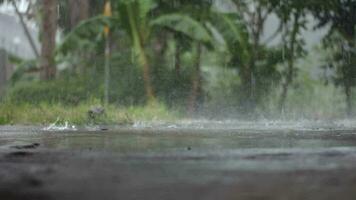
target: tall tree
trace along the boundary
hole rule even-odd
[[[276,69],[276,65],[281,60],[275,59],[279,53],[277,50],[269,48],[264,41],[261,40],[264,33],[266,21],[268,17],[273,11],[264,0],[259,1],[253,0],[233,0],[236,10],[223,14],[219,14],[216,18],[214,24],[222,35],[225,41],[226,50],[230,55],[227,65],[237,69],[241,83],[238,92],[239,110],[243,113],[249,115],[254,114],[257,106],[261,100],[268,92],[268,90],[273,81],[277,81],[279,77]]]
[[[159,13],[164,16],[161,17],[160,24],[167,28],[167,30],[171,32],[175,41],[175,55],[174,64],[177,81],[180,79],[181,67],[181,54],[184,47],[192,51],[193,58],[192,64],[193,72],[191,78],[191,84],[190,93],[187,100],[187,109],[188,113],[193,114],[197,111],[198,106],[203,98],[201,66],[202,54],[205,46],[210,46],[211,39],[209,31],[205,24],[209,21],[209,16],[211,11],[212,3],[211,1],[200,1],[178,0],[173,3],[171,1],[163,0],[158,1],[159,7],[154,10],[154,13]]]
[[[194,40],[205,42],[209,42],[211,38],[209,34],[204,27],[195,19],[183,13],[166,14],[159,12],[154,15],[154,9],[156,4],[151,0],[127,0],[125,1],[121,1],[118,5],[121,23],[124,28],[125,28],[131,39],[133,47],[138,63],[143,68],[143,79],[145,84],[146,96],[149,101],[155,100],[151,77],[151,66],[149,60],[148,54],[146,51],[146,47],[149,43],[151,38],[150,35],[152,28],[165,28],[171,30],[176,33],[178,32]]]
[[[198,103],[198,98],[199,98],[202,92],[202,84],[201,65],[202,49],[202,45],[200,42],[196,42],[196,45],[194,54],[194,60],[193,65],[194,63],[194,69],[192,79],[191,89],[188,101],[188,112],[190,115],[194,114],[197,110],[199,102]]]
[[[57,0],[46,0],[42,2],[42,23],[41,32],[42,30],[41,39],[41,57],[40,61],[41,75],[41,80],[48,80],[54,78],[56,74],[56,68],[54,60],[54,53],[56,45],[57,20],[58,15],[57,12]]]
[[[68,1],[69,5],[70,21],[70,26],[71,30],[76,26],[82,21],[88,19],[89,15],[89,0],[70,0]]]
[[[355,76],[356,76],[356,36],[356,1],[352,0],[340,0],[318,1],[316,0],[305,4],[307,4],[306,8],[312,11],[314,15],[319,21],[318,27],[330,27],[329,33],[324,40],[325,47],[333,50],[334,54],[332,57],[332,61],[329,62],[328,66],[336,69],[337,73],[335,79],[335,84],[343,86],[346,99],[346,111],[349,116],[353,115],[352,89],[356,84]]]
[[[197,112],[199,104],[204,103],[199,100],[203,99],[202,72],[202,61],[203,45],[204,44],[197,40],[195,48],[194,46],[195,53],[194,51],[195,56],[194,59],[193,64],[194,69],[192,79],[191,89],[188,101],[188,113],[193,114]],[[209,18],[209,12],[210,14],[212,4],[208,1],[204,1],[206,2],[200,2],[199,6],[192,4],[192,8],[188,9],[193,13],[194,13],[192,17],[206,29],[205,25],[206,21],[207,23]]]
[[[150,73],[151,73],[150,65],[147,53],[144,47],[147,45],[149,34],[149,13],[153,6],[153,2],[150,0],[125,0],[118,3],[119,12],[122,22],[123,27],[125,28],[131,39],[133,47],[133,50],[137,59],[138,64],[142,67],[144,84],[147,99],[149,103],[155,102],[155,95],[153,90],[151,77]]]
[[[283,56],[286,61],[286,67],[284,71],[284,80],[282,84],[282,91],[279,99],[278,106],[280,113],[284,110],[289,89],[293,82],[293,80],[296,75],[295,63],[297,59],[301,57],[305,53],[304,46],[304,40],[301,35],[303,30],[305,30],[307,21],[306,16],[305,4],[297,1],[290,1],[270,0],[267,5],[271,7],[278,17],[281,25],[279,30],[282,40]]]

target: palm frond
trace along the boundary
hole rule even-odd
[[[168,14],[159,17],[151,22],[151,26],[165,27],[166,28],[182,33],[187,36],[197,41],[204,42],[208,43],[212,41],[212,38],[207,30],[204,26],[204,25],[200,23],[194,19],[186,15],[180,14]]]

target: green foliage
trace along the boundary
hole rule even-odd
[[[96,59],[96,64],[84,66],[85,72],[78,75],[72,75],[70,69],[62,71],[57,79],[50,81],[34,81],[23,77],[15,82],[14,86],[10,88],[7,94],[7,98],[12,101],[18,103],[31,103],[37,105],[44,102],[67,105],[75,105],[93,98],[98,99],[103,99],[103,60]],[[142,75],[142,69],[131,62],[131,60],[126,57],[130,57],[130,52],[125,53],[113,54],[111,59],[112,67],[110,75],[110,102],[115,105],[126,106],[141,105],[145,104],[146,100]],[[166,66],[157,64],[151,72],[152,82],[159,99],[171,107],[178,106],[183,106],[190,90],[190,76],[191,72],[190,68],[184,68],[181,73],[181,78],[177,77],[174,69],[168,68]]]
[[[100,43],[103,42],[103,30],[106,25],[110,26],[115,23],[115,19],[106,17],[100,15],[100,16],[93,17],[87,20],[83,21],[78,25],[70,32],[65,36],[61,43],[57,48],[57,52],[65,55],[71,53],[75,50],[95,50]]]
[[[60,25],[63,31],[63,37],[56,51],[55,59],[58,65],[57,79],[49,82],[38,81],[38,73],[37,62],[11,59],[17,66],[6,98],[18,105],[29,104],[44,107],[48,105],[58,105],[68,107],[75,107],[93,99],[103,99],[105,46],[104,27],[111,27],[109,40],[111,53],[110,62],[110,104],[117,106],[128,106],[133,114],[142,118],[154,119],[156,115],[149,112],[157,112],[159,116],[166,116],[167,109],[185,109],[193,87],[196,62],[194,54],[196,43],[203,44],[201,64],[199,68],[199,80],[202,84],[198,99],[206,99],[200,107],[215,114],[234,113],[238,115],[248,114],[273,113],[281,96],[280,92],[281,88],[289,90],[284,111],[294,113],[299,110],[309,116],[313,115],[318,109],[325,110],[326,116],[335,111],[339,117],[339,108],[325,109],[326,105],[340,103],[340,90],[321,84],[320,80],[312,79],[296,65],[308,54],[303,34],[307,27],[309,15],[313,15],[318,22],[317,28],[330,26],[330,33],[323,39],[327,49],[324,69],[332,71],[332,79],[337,86],[355,86],[355,23],[355,2],[351,0],[310,1],[284,0],[245,0],[221,1],[221,6],[232,5],[232,9],[214,9],[217,5],[213,1],[169,0],[128,0],[112,1],[113,17],[106,17],[102,15],[104,1],[91,0],[91,18],[83,21],[69,31],[67,21],[68,1],[59,1],[60,13]],[[262,41],[267,19],[272,15],[281,20],[277,30],[277,38],[281,38],[280,43],[274,46]],[[149,100],[147,93],[147,84],[152,86],[153,94],[158,101],[164,103],[154,109],[143,107]],[[14,119],[10,111],[0,116],[0,123],[10,123]],[[314,100],[307,103],[303,102],[306,98]],[[322,103],[317,103],[318,97]],[[51,121],[56,117],[50,116]],[[334,99],[329,94],[335,95]]]
[[[20,82],[13,87],[9,90],[6,98],[10,101],[16,103],[29,103],[33,104],[38,105],[44,102],[51,103],[60,103],[66,105],[76,105],[93,97],[99,96],[100,92],[100,88],[96,87],[89,83],[89,80],[73,79],[58,79],[51,81],[40,81],[24,82]]]
[[[126,52],[128,53],[114,54],[112,55],[111,62],[112,66],[110,76],[110,88],[109,94],[111,103],[119,105],[124,105],[128,106],[133,105],[141,105],[145,103],[146,99],[143,80],[142,75],[142,69],[136,65],[132,63],[132,61],[126,58],[131,56],[131,52]],[[93,71],[94,76],[98,77],[98,74],[103,74],[103,62],[99,62],[97,67],[95,71]],[[102,79],[97,79],[95,84],[102,84]]]
[[[155,26],[164,27],[172,30],[186,35],[196,41],[204,42],[208,43],[213,41],[210,35],[204,26],[197,21],[190,17],[186,15],[178,14],[170,14],[168,15],[164,15],[159,17],[151,22],[151,25]]]
[[[248,62],[250,56],[249,49],[251,48],[249,42],[250,38],[247,28],[246,24],[242,22],[242,17],[238,14],[229,14],[215,13],[212,17],[212,22],[220,35],[221,35],[224,41],[223,45],[226,50],[231,54],[231,60],[235,60],[239,63],[230,63],[236,65],[242,65]]]
[[[318,80],[311,78],[307,72],[301,71],[297,79],[290,89],[285,106],[281,113],[279,113],[277,106],[278,99],[281,88],[279,87],[273,88],[266,99],[258,108],[258,113],[260,113],[262,118],[269,118],[289,120],[307,119],[312,120],[327,120],[341,118],[345,118],[345,113],[344,111],[346,106],[342,90],[330,84],[326,85]]]
[[[145,43],[150,34],[150,30],[148,25],[150,17],[148,14],[153,9],[154,5],[153,1],[149,0],[126,0],[122,1],[117,1],[116,7],[119,14],[121,25],[126,31],[133,42],[134,48],[140,48],[136,45],[139,45],[135,43],[141,42]],[[139,49],[134,50],[139,51]]]
[[[65,34],[67,34],[71,32],[73,27],[71,27],[71,21],[70,23],[71,18],[70,14],[70,5],[69,1],[72,1],[70,0],[59,0],[58,3],[58,10],[59,14],[58,19],[58,25]],[[89,17],[94,15],[101,14],[103,10],[103,8],[105,1],[101,0],[89,0],[89,5],[90,3],[89,10]]]
[[[17,67],[14,73],[13,73],[10,82],[11,80],[11,85],[13,85],[21,80],[25,80],[25,79],[30,81],[34,79],[34,77],[30,75],[29,75],[31,71],[38,71],[37,64],[37,62],[33,60],[28,60],[30,61],[21,61],[17,62]]]
[[[165,66],[160,65],[156,65],[152,73],[152,78],[154,87],[157,95],[159,99],[167,105],[172,108],[184,108],[187,102],[186,103],[191,87],[191,79],[192,69],[187,67],[181,70],[178,77],[174,69],[170,69]]]
[[[127,112],[133,120],[134,119],[137,121],[166,121],[164,122],[170,121],[174,121],[182,117],[182,115],[177,111],[175,111],[171,109],[169,110],[165,105],[161,104],[156,103],[156,104],[141,107],[133,106],[127,108]]]

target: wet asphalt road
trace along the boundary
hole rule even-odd
[[[36,127],[0,127],[0,199],[18,200],[65,199],[153,199],[243,199],[262,200],[309,199],[314,200],[329,199],[352,200],[356,199],[356,131],[349,127],[340,127],[334,128],[318,126],[297,126],[276,124],[267,127],[261,126],[221,124],[216,127],[209,123],[202,126],[167,126],[124,128],[111,128],[107,131],[83,130],[75,131],[44,131]]]

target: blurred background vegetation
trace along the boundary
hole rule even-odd
[[[308,1],[290,0],[106,0],[52,0],[40,1],[0,0],[2,6],[13,7],[25,31],[29,23],[40,31],[36,39],[28,33],[26,43],[39,41],[39,47],[31,44],[34,58],[24,59],[13,53],[9,52],[8,61],[14,70],[1,94],[0,113],[0,123],[47,123],[61,116],[77,123],[85,121],[83,114],[92,105],[104,105],[111,118],[110,123],[140,119],[175,119],[185,117],[202,117],[212,119],[232,118],[237,119],[327,119],[353,117],[355,100],[353,93],[356,73],[356,0],[312,0]],[[308,38],[309,33],[321,33],[312,43]]]

